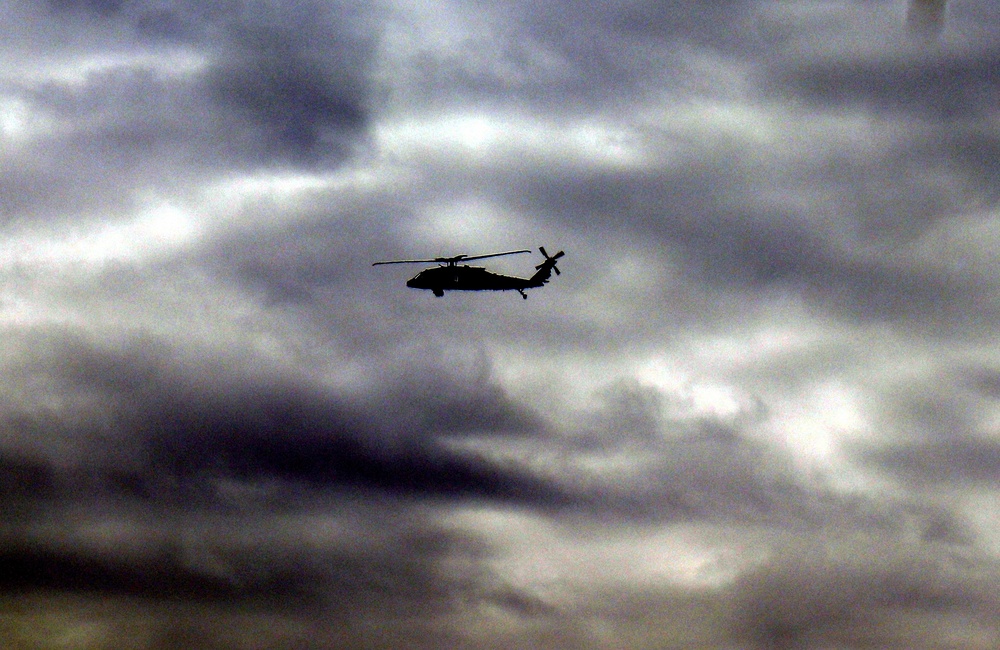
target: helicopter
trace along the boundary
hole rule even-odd
[[[475,260],[516,254],[531,253],[528,249],[481,255],[462,255],[429,259],[381,261],[373,263],[373,266],[391,264],[423,263],[438,262],[440,266],[425,269],[406,282],[406,287],[431,290],[435,296],[442,297],[445,291],[461,290],[466,291],[501,291],[514,290],[527,300],[526,289],[542,287],[549,280],[552,270],[559,276],[560,272],[556,266],[557,260],[565,255],[562,250],[550,257],[542,246],[539,250],[545,258],[543,262],[535,267],[536,273],[529,278],[524,278],[494,273],[482,267],[467,266],[459,263]]]

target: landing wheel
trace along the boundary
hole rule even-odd
[[[518,290],[522,298],[526,300],[528,297],[526,293],[522,290]]]
[[[439,297],[443,297],[444,295],[444,291],[440,289],[434,289],[433,292],[434,296]]]

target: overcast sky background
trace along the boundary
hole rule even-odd
[[[0,11],[0,467],[0,645],[13,648],[940,648],[986,650],[1000,646],[1000,7],[994,0],[953,0],[939,21],[940,2],[586,2],[573,0],[322,2],[151,0],[8,0]],[[559,276],[523,301],[516,293],[452,293],[440,299],[403,285],[420,267],[370,267],[374,261],[539,247],[566,251]],[[525,277],[542,258],[537,253],[490,260],[489,267]]]

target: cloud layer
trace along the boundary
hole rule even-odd
[[[4,9],[0,111],[0,640],[14,648],[289,648],[993,648],[1000,640],[997,398],[998,126],[1000,15],[990,2],[689,3],[418,3],[17,0]],[[370,267],[373,261],[540,247],[566,251],[560,276],[530,295],[449,292],[443,299],[404,287],[415,267]],[[487,260],[491,269],[525,277],[533,265],[525,256]]]

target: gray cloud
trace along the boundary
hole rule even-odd
[[[910,627],[910,618],[919,612],[939,621],[946,627],[939,634],[947,634],[951,615],[968,616],[978,621],[984,630],[996,630],[995,598],[988,585],[995,577],[995,566],[965,567],[958,561],[943,561],[905,549],[888,548],[880,559],[852,560],[818,549],[806,554],[792,552],[741,577],[735,589],[735,635],[741,640],[763,648],[818,648],[830,643],[887,645],[909,643],[919,647],[933,647],[940,642],[935,633],[923,638]]]
[[[933,39],[940,35],[945,25],[946,2],[942,0],[912,0],[909,4],[907,15],[907,24],[912,33],[921,37]]]
[[[992,485],[1000,471],[1000,443],[991,439],[963,438],[902,443],[887,447],[858,450],[856,455],[862,462],[875,466],[916,486],[922,486],[946,483]]]
[[[338,31],[336,26],[313,22],[309,13],[303,12],[292,24],[280,29],[252,24],[233,28],[233,46],[225,60],[209,72],[207,81],[209,97],[221,108],[232,111],[232,122],[222,126],[229,133],[240,133],[247,146],[263,139],[263,158],[298,164],[341,158],[350,152],[350,146],[366,129],[369,109],[367,60],[372,56],[372,44],[359,35]]]
[[[712,168],[682,170],[674,174],[568,172],[564,175],[542,175],[529,179],[528,209],[541,211],[594,235],[638,232],[660,244],[664,255],[675,258],[685,276],[712,289],[761,292],[784,290],[796,292],[817,305],[849,317],[933,322],[937,328],[972,327],[993,312],[994,290],[977,279],[897,259],[891,248],[912,240],[946,218],[951,206],[945,205],[940,192],[915,186],[907,198],[890,200],[874,186],[866,190],[856,179],[907,173],[889,161],[883,170],[869,162],[854,169],[818,172],[830,176],[830,191],[837,193],[846,209],[841,227],[864,233],[871,249],[859,250],[843,240],[841,233],[809,220],[809,215],[778,207],[751,205],[737,211],[721,205],[718,199],[735,191],[755,192],[724,162]],[[883,241],[867,236],[870,231]],[[739,155],[734,144],[731,155]]]
[[[32,76],[3,84],[23,109],[39,115],[39,133],[20,147],[16,155],[20,164],[2,174],[8,215],[96,212],[127,209],[137,189],[168,191],[189,183],[192,175],[268,166],[287,167],[337,166],[359,146],[367,132],[371,100],[370,65],[375,36],[358,28],[361,21],[343,21],[330,8],[313,5],[286,12],[253,11],[253,7],[203,10],[190,7],[117,2],[60,4],[53,9],[67,29],[87,30],[77,21],[89,15],[115,20],[131,31],[152,11],[165,11],[192,26],[190,35],[175,42],[148,41],[139,30],[133,38],[108,46],[100,41],[68,43],[62,53],[82,61],[80,67],[43,78]],[[128,48],[133,48],[138,65],[129,60]]]
[[[911,113],[917,116],[948,120],[957,120],[986,111],[997,93],[998,81],[996,70],[997,52],[991,49],[923,57],[903,57],[885,60],[859,60],[848,66],[845,61],[812,61],[775,72],[780,85],[798,96],[821,105],[860,106],[875,112]]]

